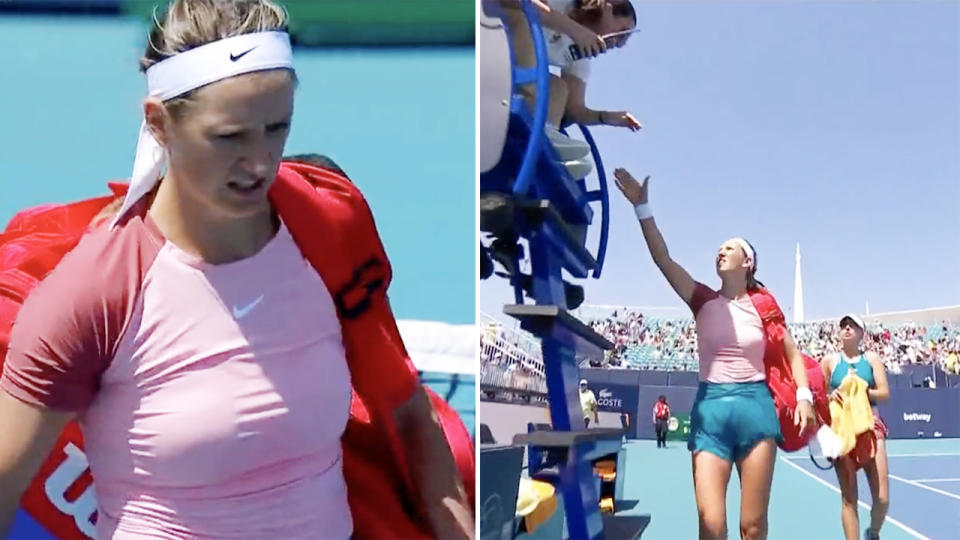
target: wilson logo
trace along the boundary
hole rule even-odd
[[[84,453],[72,443],[68,443],[63,449],[67,457],[53,472],[46,480],[44,484],[44,491],[51,504],[66,515],[72,516],[79,530],[90,538],[96,538],[96,531],[94,516],[97,510],[97,502],[92,484],[83,490],[77,498],[71,501],[67,501],[66,494],[68,490],[84,473],[88,468],[88,462]]]

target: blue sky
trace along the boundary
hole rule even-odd
[[[603,126],[594,129],[607,171],[622,165],[639,178],[652,174],[651,202],[673,257],[697,279],[718,286],[712,260],[718,246],[730,236],[744,236],[754,244],[759,254],[759,278],[769,286],[788,313],[792,310],[795,244],[801,244],[806,319],[833,317],[847,311],[863,312],[868,300],[871,313],[960,304],[960,1],[720,2],[635,1],[641,30],[624,49],[610,52],[595,62],[586,100],[593,108],[631,110],[646,127],[638,134]],[[602,279],[585,281],[588,304],[679,307],[683,305],[651,262],[631,208],[616,191],[613,201],[610,248]],[[504,280],[491,280],[480,286],[480,309],[497,317],[511,297]],[[587,243],[594,250],[596,233]]]

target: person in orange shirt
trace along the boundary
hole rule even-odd
[[[666,440],[668,428],[668,421],[670,417],[670,408],[667,402],[665,395],[660,395],[653,408],[653,420],[655,428],[658,448],[666,448]]]

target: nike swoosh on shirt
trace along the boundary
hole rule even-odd
[[[249,314],[263,299],[265,295],[262,295],[250,303],[243,307],[233,306],[233,314],[234,318],[238,320],[243,318]]]

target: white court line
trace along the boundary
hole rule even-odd
[[[839,494],[841,493],[840,489],[834,486],[828,482],[811,473],[798,465],[791,462],[783,457],[779,458],[787,464]],[[899,521],[893,518],[888,514],[885,519],[885,521],[900,528],[915,538],[923,540],[932,540],[929,538]],[[871,510],[871,505],[857,499],[858,505],[867,510]]]
[[[960,495],[945,491],[935,488],[918,483],[915,481],[910,480],[888,473],[889,478],[890,478],[927,490],[959,500],[960,500]]]
[[[916,482],[928,483],[933,482],[956,482],[960,481],[960,478],[934,478],[932,479],[914,479],[911,481]]]
[[[960,452],[944,452],[942,453],[910,453],[892,454],[888,454],[888,457],[925,457],[948,456],[960,456]]]
[[[960,452],[945,452],[943,453],[910,453],[888,454],[888,458],[891,457],[926,457],[949,456],[960,456]],[[802,455],[781,456],[781,459],[796,460],[804,460],[809,459],[809,455],[806,454]]]

